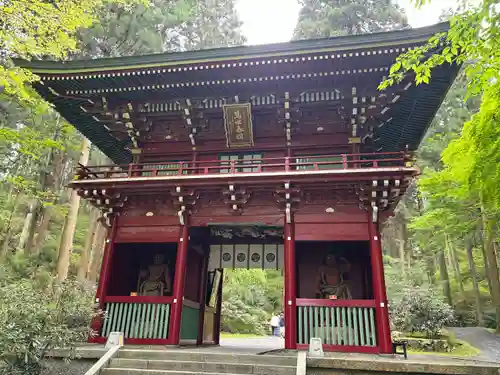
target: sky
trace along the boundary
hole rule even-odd
[[[285,42],[290,40],[297,20],[300,7],[297,0],[237,0],[237,10],[243,23],[243,31],[247,38],[249,45]],[[437,23],[442,10],[453,6],[458,2],[455,0],[434,0],[428,5],[417,11],[410,3],[410,0],[397,0],[400,5],[405,9],[409,22],[412,27],[421,27],[431,25]]]

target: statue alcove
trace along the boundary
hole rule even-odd
[[[171,265],[166,260],[165,254],[162,252],[156,252],[154,255],[152,260],[147,264],[142,264],[139,272],[136,291],[139,296],[154,296],[158,297],[172,295],[172,284],[173,282]]]
[[[296,245],[297,275],[297,294],[298,298],[326,298],[317,295],[318,289],[318,275],[328,255],[334,255],[338,263],[341,262],[342,257],[351,265],[340,270],[344,282],[347,286],[352,299],[372,299],[372,288],[370,262],[369,243],[365,241],[297,241]]]
[[[140,289],[145,280],[146,272],[154,262],[155,255],[161,255],[163,259],[162,263],[167,267],[170,279],[170,292],[164,287],[162,293],[163,296],[171,296],[174,277],[177,247],[177,243],[121,243],[116,245],[112,261],[112,272],[113,276],[110,282],[110,287],[108,295],[119,296],[129,296],[133,294],[140,295]],[[158,292],[148,296],[159,296]]]

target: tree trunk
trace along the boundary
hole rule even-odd
[[[99,267],[103,256],[103,252],[107,230],[105,226],[100,222],[96,225],[98,225],[92,246],[90,266],[87,279],[95,283],[97,280],[97,275],[99,271]]]
[[[443,292],[446,298],[449,305],[453,307],[453,302],[450,285],[449,280],[448,272],[446,263],[445,252],[443,248],[441,248],[438,255],[439,257],[439,263],[440,277],[443,289]]]
[[[493,293],[493,289],[490,277],[490,275],[488,263],[488,259],[486,249],[486,244],[484,240],[484,236],[482,232],[483,232],[484,229],[482,225],[480,225],[477,232],[478,234],[478,238],[480,242],[480,248],[482,253],[484,269],[484,276],[487,281],[489,292],[491,296]]]
[[[25,246],[25,251],[29,254],[34,254],[33,249],[34,239],[37,227],[37,224],[39,220],[42,209],[42,208],[41,204],[39,200],[34,200],[33,215],[31,219],[31,225],[29,226],[29,230]],[[42,188],[45,190],[45,187]]]
[[[429,282],[432,286],[436,284],[435,276],[436,268],[435,262],[435,258],[430,256],[427,256],[426,258],[427,272]]]
[[[497,257],[493,240],[494,235],[493,230],[493,220],[489,220],[483,216],[483,220],[487,220],[484,226],[485,230],[485,243],[488,266],[489,273],[489,277],[491,281],[492,287],[492,300],[495,307],[496,315],[496,332],[500,334],[500,276],[498,266]]]
[[[93,207],[91,210],[89,226],[83,250],[82,251],[78,268],[77,276],[78,280],[83,281],[85,280],[89,267],[89,262],[90,254],[96,232],[98,221],[99,211]]]
[[[49,206],[45,206],[42,211],[42,219],[40,224],[37,230],[37,234],[34,240],[33,249],[33,253],[39,253],[46,239],[53,213],[53,207]]]
[[[405,241],[400,239],[399,242],[399,257],[400,269],[402,277],[404,278],[406,277],[406,273],[405,250]]]
[[[448,235],[445,234],[445,239],[447,248],[450,255],[450,259],[455,275],[459,288],[460,292],[461,295],[464,300],[466,299],[465,294],[465,290],[461,274],[460,269],[457,252],[455,247],[453,243],[449,239]]]
[[[2,260],[6,258],[8,254],[9,250],[9,246],[12,235],[12,229],[10,228],[8,228],[4,235],[4,239],[3,237],[0,253],[0,260]]]
[[[482,303],[479,286],[477,278],[477,274],[476,267],[474,262],[473,253],[473,243],[471,238],[467,238],[465,244],[468,261],[469,267],[471,274],[473,285],[474,294],[476,303],[475,302],[476,312],[476,318],[479,326],[484,326],[484,320]]]
[[[28,211],[26,214],[22,230],[20,235],[18,244],[17,249],[18,252],[24,252],[29,239],[30,232],[33,225],[34,217],[34,211],[36,208],[36,203],[33,199],[29,206]]]
[[[19,200],[19,190],[15,194],[13,205],[10,212],[5,231],[3,236],[1,248],[0,253],[0,260],[5,259],[9,251],[9,247],[12,234],[12,220],[17,209]],[[9,201],[11,198],[13,189],[12,188],[9,194]]]
[[[33,253],[39,253],[40,249],[42,248],[47,236],[47,232],[49,231],[51,220],[55,209],[50,205],[42,207],[41,214],[42,219],[36,231],[36,237],[33,235],[33,243],[31,246]],[[67,153],[59,152],[53,157],[53,163],[54,163],[52,175],[50,182],[55,193],[59,194],[62,188],[62,184],[63,178],[62,174],[64,169],[64,163],[67,157]],[[59,198],[58,195],[53,201],[54,206],[59,202]]]
[[[67,278],[70,262],[73,240],[77,219],[80,201],[80,198],[76,190],[72,189],[70,197],[68,213],[62,230],[61,239],[58,254],[56,270],[56,279],[61,282]],[[82,143],[81,152],[79,160],[80,164],[85,165],[88,163],[90,148],[90,143],[86,137]]]

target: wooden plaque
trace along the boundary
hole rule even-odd
[[[224,121],[227,145],[228,148],[241,147],[249,147],[254,146],[253,131],[251,107],[251,103],[246,103],[242,104],[233,104],[223,105]]]

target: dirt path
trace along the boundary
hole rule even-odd
[[[488,361],[500,363],[500,337],[490,332],[483,328],[477,327],[468,327],[466,328],[449,328],[449,330],[455,333],[458,339],[468,342],[477,348],[481,350],[480,358]]]

